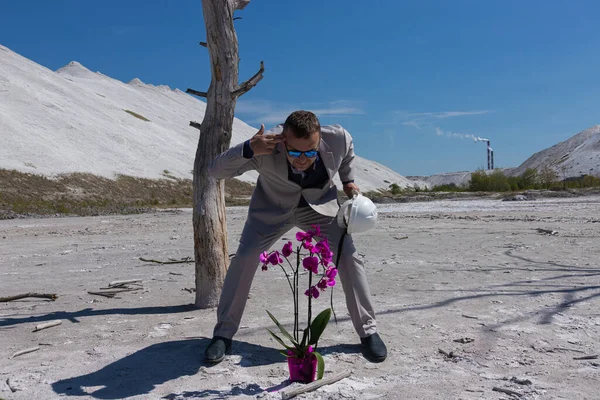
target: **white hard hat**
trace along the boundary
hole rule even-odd
[[[366,232],[375,226],[377,219],[377,211],[375,206],[370,199],[360,194],[357,194],[352,198],[343,203],[338,212],[337,217],[338,225],[343,228],[347,228],[347,233],[352,234]]]

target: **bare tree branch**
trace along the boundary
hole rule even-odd
[[[237,98],[251,90],[259,81],[263,79],[264,66],[264,62],[261,60],[259,71],[253,76],[248,80],[239,85],[237,89],[233,91],[231,95],[233,99]]]
[[[233,21],[237,20],[241,20],[243,18],[241,17],[235,17],[234,16]]]
[[[186,91],[186,93],[192,94],[199,97],[207,98],[208,95],[207,92],[202,92],[192,89],[188,88]]]
[[[199,130],[201,129],[201,124],[197,122],[193,121],[192,122],[191,120],[189,125]],[[149,260],[155,262],[157,261],[151,260]],[[147,260],[143,260],[141,261],[145,261]]]
[[[205,42],[199,42],[200,46],[205,47],[207,47],[207,43]]]
[[[243,10],[250,2],[250,0],[237,0],[235,1],[234,2],[234,11],[237,10]]]

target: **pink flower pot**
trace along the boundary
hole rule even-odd
[[[309,356],[301,359],[292,357],[287,357],[288,361],[288,365],[290,376],[290,382],[296,382],[309,383],[314,381],[316,376],[317,364],[317,357],[313,355],[309,355]]]

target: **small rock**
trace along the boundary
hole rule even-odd
[[[513,378],[510,378],[510,382],[516,383],[522,385],[531,385],[532,383],[533,382],[527,379],[519,379],[515,377],[511,377]]]
[[[503,199],[502,201],[527,201],[532,200],[527,197],[528,196],[522,195],[517,195],[509,197]]]

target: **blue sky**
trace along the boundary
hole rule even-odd
[[[265,63],[264,79],[238,102],[236,116],[254,126],[275,124],[296,108],[316,111],[323,124],[340,123],[354,135],[356,154],[382,163],[405,175],[420,175],[477,169],[487,164],[485,145],[469,139],[474,136],[491,139],[497,167],[517,166],[535,152],[551,146],[587,128],[600,123],[600,33],[598,1],[568,0],[446,0],[428,1],[372,0],[367,2],[332,0],[276,1],[252,0],[245,10],[236,13],[243,18],[235,22],[240,45],[240,81],[254,75],[262,59]],[[211,79],[207,51],[197,43],[206,40],[200,0],[109,0],[99,1],[63,0],[51,1],[1,1],[0,43],[54,71],[75,59],[90,69],[126,82],[136,77],[148,83],[206,90]]]

